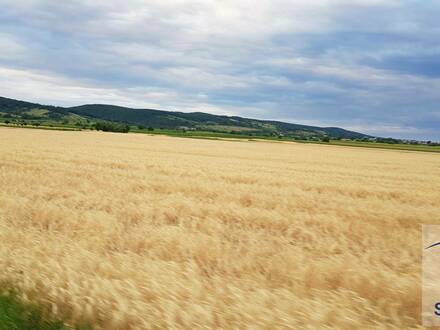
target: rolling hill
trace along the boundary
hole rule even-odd
[[[302,125],[276,121],[251,119],[235,116],[226,116],[216,115],[200,112],[187,113],[148,109],[136,109],[111,105],[99,104],[91,104],[72,107],[60,107],[49,105],[44,105],[0,97],[0,117],[12,120],[24,120],[46,122],[59,122],[65,124],[85,125],[99,121],[108,121],[155,128],[172,129],[186,129],[219,132],[230,132],[239,133],[296,135],[312,137],[322,137],[356,139],[368,138],[370,136],[336,127],[321,127]]]

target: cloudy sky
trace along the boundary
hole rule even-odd
[[[109,103],[134,107],[186,111],[198,111],[327,126],[338,126],[375,135],[440,140],[440,0],[182,0],[74,0],[70,1],[0,0],[0,96],[65,106],[89,103]]]

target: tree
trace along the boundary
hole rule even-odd
[[[114,123],[106,122],[97,122],[94,126],[96,130],[98,130],[108,132],[117,132],[128,133],[130,129],[129,125],[123,124]]]
[[[326,143],[330,142],[330,138],[328,136],[324,136],[322,139],[322,142],[326,142]]]
[[[9,120],[5,120],[4,123],[8,125],[9,123],[10,125],[10,121]]]
[[[128,133],[130,129],[130,126],[128,125],[124,125],[122,131],[120,132],[127,133]]]

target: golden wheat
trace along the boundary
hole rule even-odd
[[[86,321],[101,329],[186,329],[209,328],[273,329],[277,328],[318,329],[399,329],[420,327],[420,223],[440,223],[440,157],[436,154],[288,143],[199,140],[158,136],[88,132],[69,132],[0,128],[0,280],[11,282],[23,292],[23,298],[50,306],[53,314],[70,322]]]

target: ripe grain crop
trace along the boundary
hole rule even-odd
[[[0,279],[13,283],[25,299],[49,307],[53,315],[72,323],[83,320],[98,329],[199,329],[203,328],[236,329],[394,329],[420,328],[421,223],[440,224],[440,158],[437,154],[290,143],[198,140],[147,135],[88,132],[69,132],[0,128]]]

